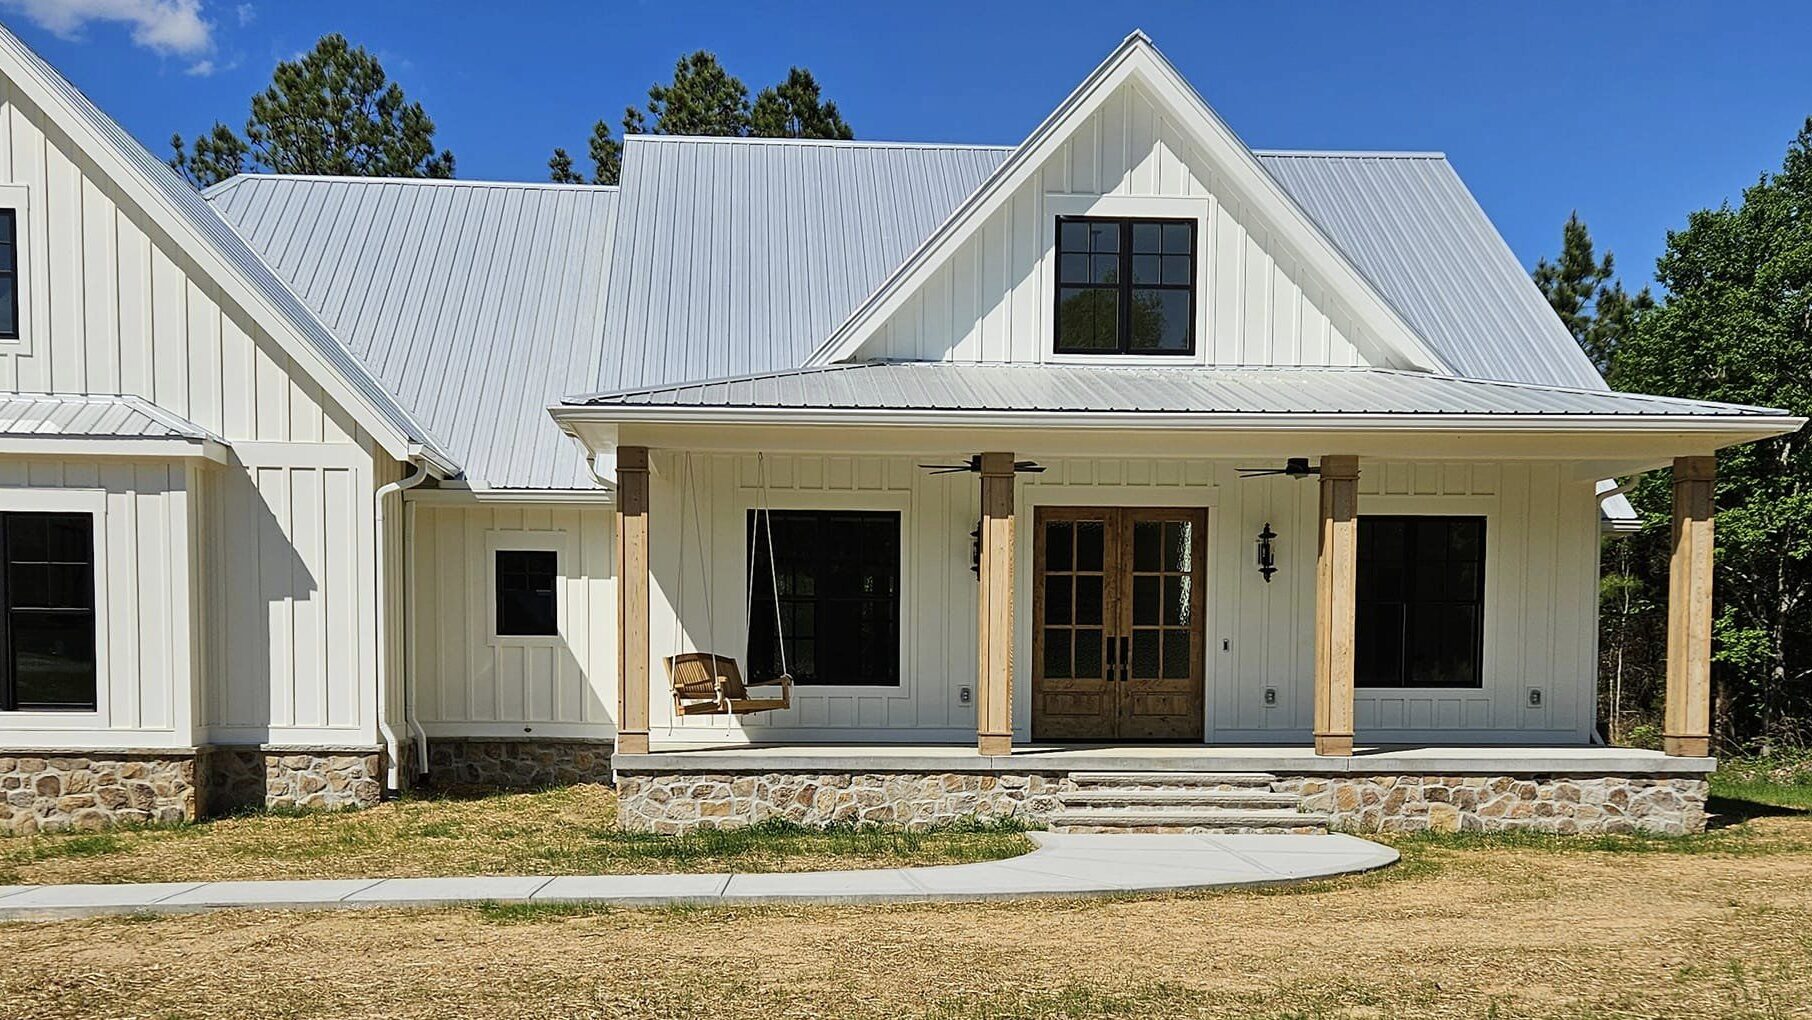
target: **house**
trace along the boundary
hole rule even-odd
[[[9,831],[183,818],[250,805],[363,805],[420,780],[516,786],[615,778],[626,823],[660,831],[778,818],[931,821],[1012,812],[1073,827],[1692,829],[1702,825],[1709,729],[1710,505],[1716,451],[1803,426],[1780,411],[1611,392],[1561,327],[1443,156],[1427,153],[1254,152],[1241,142],[1140,33],[1129,37],[1018,147],[655,137],[626,140],[622,187],[243,176],[198,195],[8,32],[0,31],[0,790]],[[1606,748],[1595,742],[1596,591],[1599,536],[1629,519],[1615,480],[1671,465],[1677,494],[1666,752]]]

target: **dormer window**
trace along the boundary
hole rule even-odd
[[[1055,324],[1055,352],[1062,354],[1190,355],[1194,352],[1196,221],[1188,219],[1123,219],[1084,217],[1060,217],[1057,226],[1057,289]]]

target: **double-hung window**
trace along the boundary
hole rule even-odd
[[[20,282],[18,276],[18,210],[11,208],[0,208],[0,340],[15,341],[21,338],[19,298]]]
[[[500,549],[495,551],[495,634],[500,637],[525,636],[553,636],[559,633],[557,581],[558,577],[558,554],[552,550],[524,549]]]
[[[748,515],[751,592],[749,650],[749,676],[752,681],[772,680],[782,672],[782,634],[785,668],[799,685],[893,686],[900,683],[900,608],[901,514],[897,511],[751,510]],[[770,527],[773,553],[769,558]]]
[[[1061,217],[1057,223],[1057,272],[1054,351],[1064,354],[1190,355],[1195,349],[1196,220],[1190,219],[1113,219],[1089,217]]]
[[[1366,515],[1358,520],[1356,627],[1356,686],[1374,688],[1434,687],[1473,688],[1482,686],[1485,519],[1480,517]]]
[[[0,710],[95,710],[97,678],[94,533],[94,516],[84,513],[0,512],[0,668]]]

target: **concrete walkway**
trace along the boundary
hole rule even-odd
[[[0,921],[156,913],[169,914],[228,909],[303,909],[449,906],[480,903],[573,903],[629,906],[773,904],[862,904],[1058,897],[1275,885],[1377,869],[1397,861],[1398,853],[1387,847],[1347,835],[1282,835],[1060,834],[1030,833],[1038,848],[1020,857],[974,864],[829,872],[538,877],[480,877],[116,884],[0,887]]]

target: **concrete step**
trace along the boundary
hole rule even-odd
[[[1296,794],[1274,792],[1259,788],[1218,788],[1196,787],[1168,788],[1091,787],[1060,793],[1057,799],[1066,807],[1209,807],[1233,809],[1295,809],[1301,800]]]
[[[1329,816],[1288,809],[1120,809],[1064,810],[1052,816],[1050,831],[1069,833],[1149,832],[1194,833],[1283,832],[1318,833],[1328,831]]]
[[[1069,777],[1079,788],[1115,787],[1160,789],[1177,788],[1255,788],[1266,789],[1278,779],[1270,773],[1149,772],[1129,771],[1110,772],[1072,772]]]

